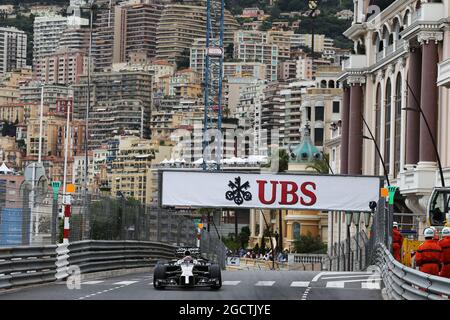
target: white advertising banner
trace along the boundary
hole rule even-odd
[[[161,202],[163,206],[204,207],[237,208],[265,208],[301,210],[346,211],[370,211],[369,202],[378,200],[380,196],[380,181],[379,177],[327,176],[323,175],[277,174],[213,172],[189,171],[162,171],[162,183]]]

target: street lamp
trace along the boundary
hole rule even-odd
[[[350,232],[350,228],[352,221],[352,217],[353,213],[351,212],[347,212],[345,213],[346,217],[347,232],[348,250],[347,267],[348,271],[350,271],[350,259],[351,245]]]
[[[371,212],[365,212],[364,214],[365,228],[367,229],[369,227],[371,216],[373,216],[377,207],[377,202],[373,201],[372,200],[369,204],[369,208],[371,209]]]

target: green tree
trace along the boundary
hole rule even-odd
[[[247,226],[241,228],[241,231],[238,237],[239,238],[240,246],[243,248],[247,248],[248,246],[249,241],[251,232],[250,233],[250,228]]]
[[[313,237],[309,231],[307,235],[302,235],[294,240],[294,248],[297,253],[326,253],[327,246],[322,241],[319,236]]]
[[[317,159],[313,160],[312,164],[309,165],[305,168],[308,169],[312,169],[321,174],[326,174],[330,173],[329,170],[329,158],[328,154],[323,154],[323,158],[321,159]]]
[[[272,27],[272,22],[267,20],[264,20],[259,28],[260,31],[266,31],[271,29]]]
[[[277,173],[278,172],[284,172],[288,170],[289,162],[290,159],[289,154],[285,149],[279,149],[278,156],[278,165],[279,165]],[[272,161],[274,156],[272,156],[272,158],[267,165],[262,166],[264,167],[271,167],[272,165]]]
[[[189,68],[190,64],[190,49],[188,48],[184,48],[181,54],[181,55],[176,58],[176,60],[177,70],[181,70],[184,69]]]

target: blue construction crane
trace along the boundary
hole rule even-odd
[[[216,169],[220,171],[220,164],[222,148],[221,130],[222,128],[222,92],[223,70],[224,48],[224,0],[207,0],[207,17],[206,40],[206,44],[204,68],[204,113],[203,136],[202,152],[203,160],[203,170],[207,170],[207,156],[205,151],[210,140],[208,136],[208,130],[213,128],[212,116],[217,112],[217,129],[214,142],[216,143]]]

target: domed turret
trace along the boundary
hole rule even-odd
[[[322,155],[318,148],[313,144],[310,135],[310,127],[308,123],[304,128],[302,138],[300,144],[294,147],[291,151],[290,158],[291,162],[300,163],[308,163],[322,158]]]

